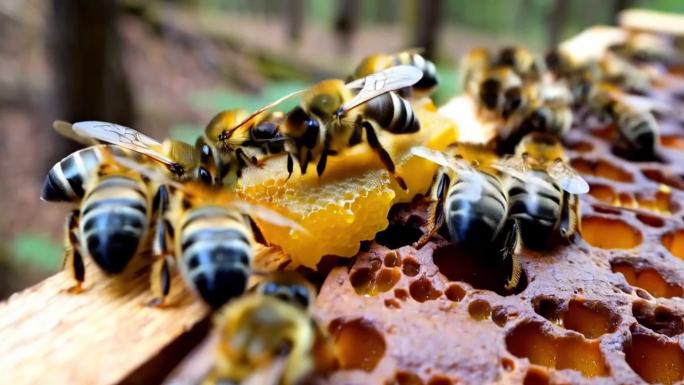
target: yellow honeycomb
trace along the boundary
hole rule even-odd
[[[302,233],[293,229],[278,227],[261,220],[256,221],[269,243],[278,245],[290,256],[295,264],[315,267],[323,255],[352,256],[358,252],[361,241],[373,239],[375,234],[388,226],[387,214],[394,203],[410,201],[416,194],[426,192],[432,179],[436,166],[430,162],[410,155],[410,147],[421,144],[439,150],[456,140],[456,126],[450,121],[438,115],[430,103],[415,109],[422,126],[420,132],[409,135],[382,134],[381,141],[397,164],[398,172],[405,180],[410,190],[404,192],[389,176],[368,146],[364,143],[350,149],[340,156],[329,157],[325,174],[318,179],[314,164],[310,164],[306,174],[302,176],[296,171],[288,181],[284,156],[270,159],[264,167],[245,170],[239,193],[246,199],[271,206],[281,213],[298,221],[309,233]]]

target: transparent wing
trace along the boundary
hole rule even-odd
[[[276,106],[286,100],[294,96],[303,92],[305,90],[300,90],[293,92],[284,96],[269,104],[257,110],[249,115],[239,123],[229,130],[229,132],[235,131],[250,121],[255,117],[260,114]]]
[[[184,190],[186,186],[172,179],[158,168],[145,164],[139,163],[131,159],[119,156],[113,156],[114,161],[120,165],[126,168],[139,173],[145,176],[155,183],[171,186],[180,190]]]
[[[280,227],[287,227],[292,228],[302,233],[308,234],[308,231],[297,222],[273,210],[260,205],[253,204],[245,201],[236,199],[229,202],[227,205],[233,207],[246,214]]]
[[[166,156],[161,152],[162,144],[156,140],[149,137],[131,128],[108,122],[94,121],[75,122],[72,126],[75,133],[81,136],[116,145],[148,156],[158,161],[168,165],[174,165],[176,162]]]
[[[432,150],[428,148],[420,146],[421,147],[415,147],[411,149],[411,153],[416,156],[426,159],[434,163],[451,169],[458,172],[461,172],[469,168],[464,161],[460,161],[456,159],[451,157],[444,153],[439,151]]]
[[[589,185],[571,166],[559,159],[557,159],[548,165],[546,171],[564,190],[572,194],[586,194],[589,190]]]
[[[525,179],[529,177],[526,175],[530,168],[525,158],[518,156],[510,156],[500,160],[491,164],[491,167],[497,170],[502,172],[516,177],[520,179]]]
[[[69,139],[74,141],[88,146],[98,144],[98,141],[91,138],[85,137],[78,134],[74,131],[72,124],[65,121],[57,120],[53,122],[53,129],[61,135]]]
[[[364,78],[355,80],[345,85],[350,89],[361,89],[354,98],[341,107],[341,111],[346,112],[374,98],[387,92],[392,91],[411,86],[420,80],[423,75],[422,71],[413,66],[407,65],[400,65],[378,72],[371,74]]]

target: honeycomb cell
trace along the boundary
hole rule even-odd
[[[465,289],[463,289],[460,285],[456,284],[452,284],[446,289],[445,293],[446,297],[450,300],[456,302],[460,301],[465,297],[466,293]]]
[[[665,223],[663,219],[660,217],[652,215],[641,213],[637,213],[636,218],[641,222],[651,227],[658,228],[663,227]]]
[[[506,336],[506,345],[509,352],[518,357],[529,359],[530,363],[556,369],[569,369],[576,370],[586,377],[606,376],[608,372],[604,358],[599,348],[599,340],[587,340],[582,337],[574,336],[556,336],[548,334],[543,328],[542,324],[526,322],[518,325]]]
[[[492,309],[491,318],[496,325],[503,328],[508,321],[509,315],[507,309],[503,307],[499,306],[496,307]]]
[[[402,307],[401,306],[400,302],[396,299],[389,298],[391,299],[387,299],[384,301],[385,307],[392,309],[399,309]]]
[[[630,285],[643,289],[655,297],[664,297],[669,298],[671,297],[682,296],[683,290],[681,286],[668,283],[661,275],[658,271],[651,267],[649,267],[638,270],[631,263],[625,262],[611,262],[611,268],[613,272],[622,274]]]
[[[586,242],[595,247],[607,249],[629,249],[634,248],[641,244],[642,240],[642,236],[641,232],[620,219],[591,216],[589,217],[583,217],[581,222],[582,236]]]
[[[634,181],[633,175],[629,172],[604,160],[598,160],[596,162],[581,158],[576,158],[571,160],[571,166],[579,172],[583,174],[596,176],[615,181],[630,183]]]
[[[416,260],[412,257],[408,257],[403,260],[402,265],[402,271],[404,275],[411,277],[416,276],[420,271],[420,265],[417,260]]]
[[[487,301],[478,299],[469,303],[468,310],[469,314],[471,318],[478,321],[482,321],[490,318],[492,310],[490,305]]]
[[[494,256],[478,256],[463,250],[452,244],[438,247],[434,252],[433,260],[439,269],[440,273],[444,275],[449,281],[461,281],[466,282],[478,289],[490,290],[502,295],[516,294],[522,292],[525,288],[527,284],[526,276],[523,270],[519,285],[513,291],[507,290],[505,286],[507,282],[509,274],[507,267],[500,263],[501,259]]]
[[[642,174],[647,178],[655,182],[677,189],[684,190],[684,181],[680,176],[664,172],[658,169],[642,169]]]
[[[684,315],[662,305],[655,305],[645,301],[638,301],[633,303],[632,308],[632,313],[639,324],[657,333],[672,337],[684,333]]]
[[[420,377],[414,373],[407,371],[398,371],[395,375],[395,381],[396,385],[422,385],[424,384]]]
[[[505,357],[501,359],[501,365],[504,370],[508,372],[513,372],[511,371],[515,370],[515,363],[512,359]]]
[[[624,351],[626,360],[630,367],[645,381],[651,384],[664,384],[668,385],[673,384],[684,379],[684,353],[679,344],[664,337],[659,337],[643,334],[632,334],[631,341],[626,344]]]
[[[684,259],[684,229],[678,229],[662,236],[661,240],[663,244],[673,255],[678,257]]]
[[[360,369],[369,372],[373,370],[384,356],[386,348],[386,344],[382,333],[378,331],[374,324],[368,320],[362,318],[348,321],[338,319],[331,322],[330,327],[331,334],[334,336],[336,349],[340,365],[342,369]]]
[[[619,323],[619,316],[613,314],[608,307],[598,302],[573,299],[568,302],[567,306],[563,306],[562,302],[553,298],[541,297],[533,299],[533,306],[536,312],[553,323],[561,327],[579,332],[587,338],[590,339],[598,338],[604,334],[614,332]]]
[[[407,298],[408,300],[409,295],[407,291],[403,289],[395,289],[394,292],[395,297],[400,300],[404,302]]]
[[[403,224],[392,221],[391,220],[389,226],[384,230],[376,234],[375,238],[376,242],[391,249],[396,249],[406,245],[410,245],[419,240],[423,233],[419,228],[420,224],[415,222],[411,222]]]
[[[684,138],[678,135],[661,135],[661,145],[665,147],[675,149],[680,151],[684,151]]]
[[[523,385],[548,385],[550,381],[549,375],[547,370],[535,366],[531,366],[527,371],[523,380]]]
[[[672,200],[671,191],[668,187],[662,186],[659,190],[653,194],[637,193],[635,197],[639,208],[649,210],[658,213],[668,215],[678,210],[678,204]]]
[[[385,255],[383,260],[385,266],[390,268],[395,267],[400,267],[401,265],[401,260],[395,252],[391,251]]]
[[[409,290],[410,294],[413,299],[419,302],[424,302],[430,300],[434,300],[440,297],[442,293],[438,290],[434,288],[431,281],[427,277],[422,277],[410,283]]]
[[[453,385],[453,383],[449,377],[442,375],[435,375],[430,378],[430,379],[427,384],[428,385]]]
[[[360,295],[374,296],[389,291],[394,287],[401,277],[401,273],[399,268],[383,268],[377,271],[373,271],[371,268],[361,267],[363,268],[353,269],[350,275],[350,281],[356,292]]]
[[[591,184],[590,187],[589,194],[593,196],[600,201],[613,205],[619,204],[618,196],[613,189],[609,186],[602,184]]]
[[[452,122],[429,111],[417,108],[416,112],[421,122],[421,132],[408,135],[382,135],[381,140],[397,165],[397,171],[405,180],[409,189],[404,191],[390,178],[375,154],[364,144],[352,147],[339,156],[330,157],[324,174],[319,179],[313,163],[305,175],[301,175],[296,171],[288,181],[285,156],[271,158],[262,168],[250,167],[245,170],[238,193],[245,199],[267,205],[298,222],[308,233],[277,226],[259,219],[255,220],[265,237],[270,243],[280,246],[291,258],[294,264],[314,268],[323,255],[352,256],[358,252],[361,241],[373,239],[378,232],[388,227],[388,212],[394,203],[407,202],[418,193],[424,193],[430,184],[436,165],[426,160],[410,156],[409,151],[412,146],[421,144],[440,150],[456,139],[456,129]]]

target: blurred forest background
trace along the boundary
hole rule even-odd
[[[363,56],[377,52],[392,52],[413,47],[424,47],[425,53],[436,61],[442,79],[436,102],[442,103],[459,91],[456,78],[458,58],[473,46],[496,47],[516,43],[542,51],[594,24],[614,24],[618,11],[634,6],[684,14],[684,2],[677,0],[477,0],[165,0],[0,0],[0,8],[0,148],[0,290],[0,299],[60,269],[64,218],[71,207],[41,202],[39,196],[43,178],[54,163],[78,147],[52,132],[52,120],[103,120],[128,125],[159,139],[170,135],[192,141],[212,116],[222,109],[240,107],[251,110],[324,77],[346,77]]]

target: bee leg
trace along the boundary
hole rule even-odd
[[[77,294],[83,290],[83,284],[85,277],[85,268],[80,250],[79,229],[80,210],[74,210],[68,214],[65,228],[66,248],[64,259],[64,267],[70,270],[76,283],[73,287],[69,288],[68,292]]]
[[[372,125],[369,122],[365,121],[361,123],[365,129],[368,143],[370,147],[374,150],[389,173],[403,190],[407,191],[408,189],[404,180],[395,171],[395,166],[393,161],[380,142]]]
[[[431,202],[428,208],[427,231],[422,235],[420,239],[412,245],[416,248],[420,248],[426,244],[433,235],[437,232],[444,222],[444,204],[450,182],[448,175],[440,170],[437,175],[438,182],[434,184],[431,190]]]
[[[329,151],[328,149],[330,145],[329,135],[326,135],[323,146],[323,149],[320,156],[319,160],[317,164],[317,173],[319,177],[322,175],[325,170]]]
[[[288,176],[286,180],[289,180],[293,172],[294,166],[294,160],[292,154],[288,153],[287,156],[287,166]]]
[[[161,307],[165,305],[166,298],[170,291],[171,285],[170,262],[171,254],[167,240],[172,232],[171,224],[166,220],[165,215],[168,210],[169,200],[167,187],[161,184],[154,199],[153,208],[156,217],[152,245],[152,255],[155,260],[150,277],[151,289],[154,295],[153,299],[147,303],[148,306]]]
[[[562,238],[568,241],[572,241],[572,239],[577,232],[578,228],[578,219],[579,215],[578,210],[579,207],[577,197],[568,193],[569,192],[564,191],[563,196],[563,203],[561,209],[561,213],[559,229]]]
[[[300,169],[301,175],[307,174],[306,173],[308,166],[312,159],[312,153],[310,149],[307,149],[302,152],[300,152]]]
[[[519,225],[517,220],[513,220],[508,232],[504,241],[504,247],[502,251],[502,258],[505,262],[510,259],[511,263],[511,271],[510,276],[505,285],[505,290],[512,290],[518,286],[522,273],[522,267],[520,259],[520,251],[521,245]]]

